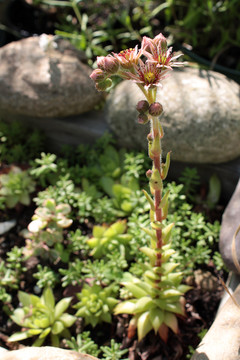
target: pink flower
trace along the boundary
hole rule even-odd
[[[162,68],[158,66],[159,65],[154,62],[150,63],[152,62],[143,63],[140,58],[138,67],[135,67],[135,73],[130,72],[126,72],[121,76],[124,78],[128,80],[132,80],[143,85],[146,88],[152,87],[161,86],[161,80],[166,77],[165,76],[166,70],[162,70]]]
[[[113,55],[119,62],[123,69],[129,69],[132,67],[137,64],[139,59],[142,54],[142,50],[138,50],[138,46],[136,46],[133,50],[132,48],[124,50],[117,54],[115,53],[113,53]]]
[[[179,57],[183,54],[179,54],[175,56],[172,55],[172,48],[167,49],[167,41],[165,37],[161,34],[160,34],[153,39],[147,37],[143,37],[142,44],[142,52],[147,58],[147,62],[154,63],[156,63],[158,67],[164,68],[163,69],[163,70],[172,69],[172,67],[178,67],[183,65],[183,63],[176,61],[178,57]]]

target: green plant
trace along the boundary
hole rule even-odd
[[[68,347],[71,349],[80,353],[91,355],[96,357],[99,355],[100,351],[98,348],[98,346],[90,337],[90,333],[89,331],[85,331],[80,334],[77,334],[76,338],[72,337],[71,338],[70,340],[65,340]]]
[[[38,158],[34,160],[31,164],[32,167],[30,171],[30,174],[37,179],[42,187],[46,187],[47,183],[52,183],[53,180],[54,182],[54,178],[53,174],[57,172],[57,166],[54,162],[57,158],[55,154],[53,154],[41,152],[41,158]]]
[[[183,188],[182,190],[187,199],[188,199],[193,202],[197,201],[196,200],[195,197],[196,193],[196,189],[200,184],[200,178],[198,174],[198,172],[196,168],[192,168],[186,167],[183,171],[180,177],[179,176],[179,181],[183,184]]]
[[[38,288],[45,288],[49,287],[50,288],[54,288],[55,286],[59,281],[59,276],[50,268],[46,266],[41,266],[43,265],[39,264],[38,263],[37,268],[38,271],[33,274],[33,277],[37,279],[38,280],[36,284]]]
[[[0,153],[1,161],[9,164],[16,163],[25,163],[29,160],[34,159],[43,149],[45,142],[45,137],[42,132],[38,130],[25,127],[19,122],[15,121],[10,123],[5,122],[1,120],[0,123]]]
[[[109,226],[101,225],[103,226],[97,225],[93,227],[93,237],[88,240],[88,245],[92,250],[90,254],[92,256],[95,258],[101,258],[109,252],[111,252],[115,249],[119,249],[121,243],[126,249],[126,257],[128,253],[127,248],[129,243],[132,238],[130,234],[126,233],[127,228],[126,221],[120,220],[115,223]]]
[[[116,343],[114,339],[111,339],[111,341],[110,346],[101,346],[100,349],[102,352],[103,359],[109,360],[127,360],[127,358],[123,359],[122,358],[122,356],[126,354],[128,351],[128,349],[121,349],[121,344]]]
[[[47,187],[48,188],[38,193],[34,200],[38,207],[39,206],[43,206],[43,203],[48,199],[53,199],[56,203],[58,205],[62,203],[67,204],[74,208],[78,206],[79,197],[80,189],[76,188],[72,180],[69,179],[69,174],[66,174],[62,176],[57,180],[55,185],[51,185]]]
[[[82,272],[86,278],[93,278],[95,283],[104,286],[114,283],[116,284],[115,288],[118,289],[118,285],[122,278],[123,274],[123,270],[127,268],[128,264],[125,258],[125,249],[123,245],[120,245],[120,247],[112,252],[107,254],[105,259],[93,260],[95,261],[87,260],[82,270]]]
[[[29,205],[31,201],[30,195],[35,189],[35,183],[29,175],[28,171],[21,170],[19,167],[13,166],[8,174],[0,174],[0,196],[4,199],[6,206],[10,208],[14,208],[18,203],[25,205]]]
[[[50,287],[45,288],[41,297],[20,291],[18,294],[19,300],[23,306],[14,310],[13,314],[11,315],[11,319],[17,324],[26,330],[13,334],[7,341],[20,341],[35,336],[39,337],[34,341],[33,346],[41,346],[49,334],[50,336],[52,346],[59,346],[59,341],[61,337],[70,338],[70,333],[68,328],[72,326],[77,318],[65,312],[69,306],[71,301],[71,297],[61,299],[56,305],[55,302],[54,295]]]
[[[61,278],[62,286],[65,287],[69,285],[74,285],[72,286],[78,285],[82,283],[81,275],[83,266],[83,262],[81,260],[77,259],[76,260],[76,261],[72,263],[69,264],[68,269],[66,269],[60,268],[59,271],[60,274],[64,276]]]
[[[116,294],[113,293],[113,285],[109,285],[108,287],[103,287],[99,285],[95,284],[91,286],[85,283],[81,292],[76,294],[80,301],[73,307],[77,309],[76,316],[84,318],[85,322],[85,326],[89,324],[93,327],[103,322],[111,323],[112,318],[111,315],[114,307],[118,302],[118,300],[114,298]]]
[[[153,39],[144,37],[139,51],[137,47],[123,51],[118,54],[98,57],[97,62],[98,68],[92,72],[91,77],[95,83],[98,90],[103,91],[109,89],[112,83],[111,76],[117,75],[124,79],[135,81],[146,98],[137,103],[138,121],[141,125],[150,122],[151,130],[147,137],[149,149],[148,150],[149,156],[152,161],[152,170],[147,171],[151,195],[143,191],[150,206],[150,220],[151,228],[142,229],[151,237],[150,246],[144,246],[141,250],[149,259],[149,263],[146,263],[142,279],[133,276],[127,272],[123,284],[132,294],[132,298],[117,305],[114,310],[115,314],[124,313],[132,314],[133,318],[130,322],[129,330],[137,328],[138,332],[138,339],[141,340],[152,328],[165,341],[167,341],[169,328],[177,334],[178,328],[177,315],[184,315],[183,296],[191,287],[181,284],[183,274],[175,270],[178,265],[171,257],[174,253],[170,241],[171,232],[174,224],[164,224],[168,214],[169,190],[163,194],[163,180],[166,179],[170,163],[170,153],[167,154],[165,163],[162,162],[162,155],[161,140],[164,134],[159,118],[163,111],[162,105],[156,101],[157,87],[161,84],[161,80],[173,66],[182,66],[176,60],[178,56],[172,57],[171,50],[167,48],[167,42],[164,35],[160,34]],[[95,238],[93,245],[98,245]]]
[[[69,254],[65,252],[62,246],[63,236],[63,229],[68,227],[72,224],[72,220],[67,217],[71,210],[70,206],[67,204],[61,204],[57,205],[53,199],[48,199],[43,202],[43,207],[38,207],[35,211],[35,213],[32,218],[32,222],[28,226],[28,231],[25,235],[27,238],[26,242],[27,244],[26,248],[27,248],[28,255],[34,254],[44,257],[48,257],[56,260],[59,256],[63,261],[67,261]]]
[[[77,231],[72,231],[68,232],[67,237],[68,240],[67,249],[68,252],[81,257],[82,258],[86,258],[86,257],[89,252],[89,247],[87,243],[88,236],[82,235],[82,233],[80,229],[75,230]]]

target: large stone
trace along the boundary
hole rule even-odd
[[[182,70],[174,70],[163,83],[163,88],[158,91],[157,100],[162,103],[164,111],[162,118],[162,122],[165,133],[163,140],[163,148],[165,153],[171,150],[173,159],[178,161],[198,163],[221,163],[237,158],[240,154],[240,103],[239,96],[240,88],[238,84],[219,73],[191,68],[186,68]],[[139,88],[132,82],[125,80],[117,86],[108,99],[108,124],[118,139],[119,143],[125,146],[135,148],[147,148],[146,136],[150,127],[137,124],[137,113],[135,108],[138,101],[145,98]]]
[[[240,340],[240,309],[238,305],[230,298],[219,312],[214,322],[209,330],[201,342],[196,351],[190,360],[239,360],[240,358],[239,348]],[[240,284],[233,294],[235,300],[239,304],[240,302]]]
[[[33,37],[17,41],[0,48],[0,116],[4,111],[13,114],[17,114],[41,117],[50,117],[76,115],[89,111],[102,99],[103,95],[97,92],[89,76],[91,72],[91,68],[82,62],[83,56],[81,52],[76,50],[67,40],[54,40],[53,36],[43,34],[39,37]]]
[[[81,354],[77,352],[69,350],[66,350],[58,348],[46,346],[47,347],[27,347],[19,350],[9,351],[4,351],[1,353],[1,360],[99,360],[92,356],[85,354]]]
[[[234,263],[232,251],[233,243],[233,238],[235,233],[240,225],[240,179],[238,184],[233,194],[231,199],[224,212],[222,219],[219,244],[220,252],[225,263],[228,268],[236,273],[240,274],[240,271],[236,267]],[[240,233],[238,233],[236,237],[235,242],[236,251],[235,253],[240,265]]]

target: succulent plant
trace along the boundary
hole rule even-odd
[[[95,284],[91,286],[85,283],[82,290],[80,293],[77,293],[77,296],[80,301],[73,307],[78,309],[75,315],[78,317],[82,317],[85,321],[85,325],[91,324],[93,328],[98,324],[104,322],[111,323],[112,318],[111,314],[114,307],[118,302],[114,296],[113,289],[112,285],[103,288],[102,286]]]
[[[31,201],[30,195],[35,189],[35,183],[29,175],[28,170],[23,170],[16,166],[13,166],[8,174],[4,174],[0,175],[0,195],[5,201],[6,206],[9,208],[13,208],[19,203],[25,205],[29,205]]]
[[[18,296],[22,306],[14,310],[11,319],[17,324],[23,328],[23,331],[14,334],[7,340],[12,342],[19,341],[35,336],[39,337],[34,341],[33,346],[41,346],[49,334],[50,336],[52,346],[59,346],[59,341],[62,336],[70,338],[70,333],[68,329],[70,327],[74,324],[76,317],[65,312],[69,306],[72,298],[71,297],[63,298],[56,304],[51,288],[45,288],[41,297],[23,292],[19,290]]]
[[[49,255],[54,258],[61,256],[61,251],[64,251],[60,246],[63,239],[63,229],[68,227],[72,224],[72,220],[67,217],[71,210],[71,207],[67,204],[61,204],[57,205],[53,199],[48,199],[44,201],[43,206],[36,209],[34,214],[32,218],[33,221],[28,225],[28,232],[25,236],[27,237],[26,244],[27,242],[27,247],[28,255],[30,255],[34,252],[37,256],[38,255],[45,257]]]
[[[108,253],[113,251],[114,249],[119,248],[121,244],[127,247],[132,237],[130,234],[126,233],[127,225],[125,220],[119,220],[110,226],[104,225],[98,225],[94,226],[93,231],[93,237],[88,240],[88,244],[91,249],[93,249],[90,254],[92,256],[95,258],[100,258]],[[127,250],[125,253],[128,254]]]

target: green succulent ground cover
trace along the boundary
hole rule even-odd
[[[28,138],[28,131],[15,124],[9,126],[1,121],[0,126],[1,139],[0,148],[2,172],[0,176],[0,215],[3,221],[12,216],[20,217],[29,208],[28,217],[23,221],[19,221],[15,230],[14,241],[9,243],[10,238],[8,234],[3,237],[0,258],[0,301],[2,309],[2,316],[11,326],[10,341],[15,341],[30,345],[50,344],[56,346],[62,346],[107,359],[123,359],[128,350],[122,349],[116,339],[108,337],[108,346],[92,338],[100,325],[115,323],[117,318],[113,311],[117,304],[130,304],[128,300],[135,292],[142,302],[137,305],[144,308],[149,299],[139,296],[139,288],[134,290],[134,281],[140,278],[146,270],[145,262],[150,256],[147,250],[137,251],[141,248],[146,250],[151,237],[143,229],[149,226],[149,205],[142,191],[146,186],[145,172],[149,167],[149,158],[141,152],[128,152],[124,149],[117,149],[111,136],[106,134],[92,146],[81,145],[75,149],[64,147],[59,155],[45,152],[43,136],[36,132]],[[204,200],[199,197],[200,180],[196,170],[187,168],[178,182],[166,182],[165,191],[169,192],[169,211],[168,222],[175,224],[172,234],[173,261],[179,263],[177,271],[183,273],[185,278],[196,269],[207,267],[211,261],[219,271],[224,267],[217,249],[220,221],[209,222],[203,210],[215,209],[219,196],[219,184],[216,178],[211,180],[215,185],[210,184],[208,196]],[[202,212],[194,212],[195,205],[201,206]]]

